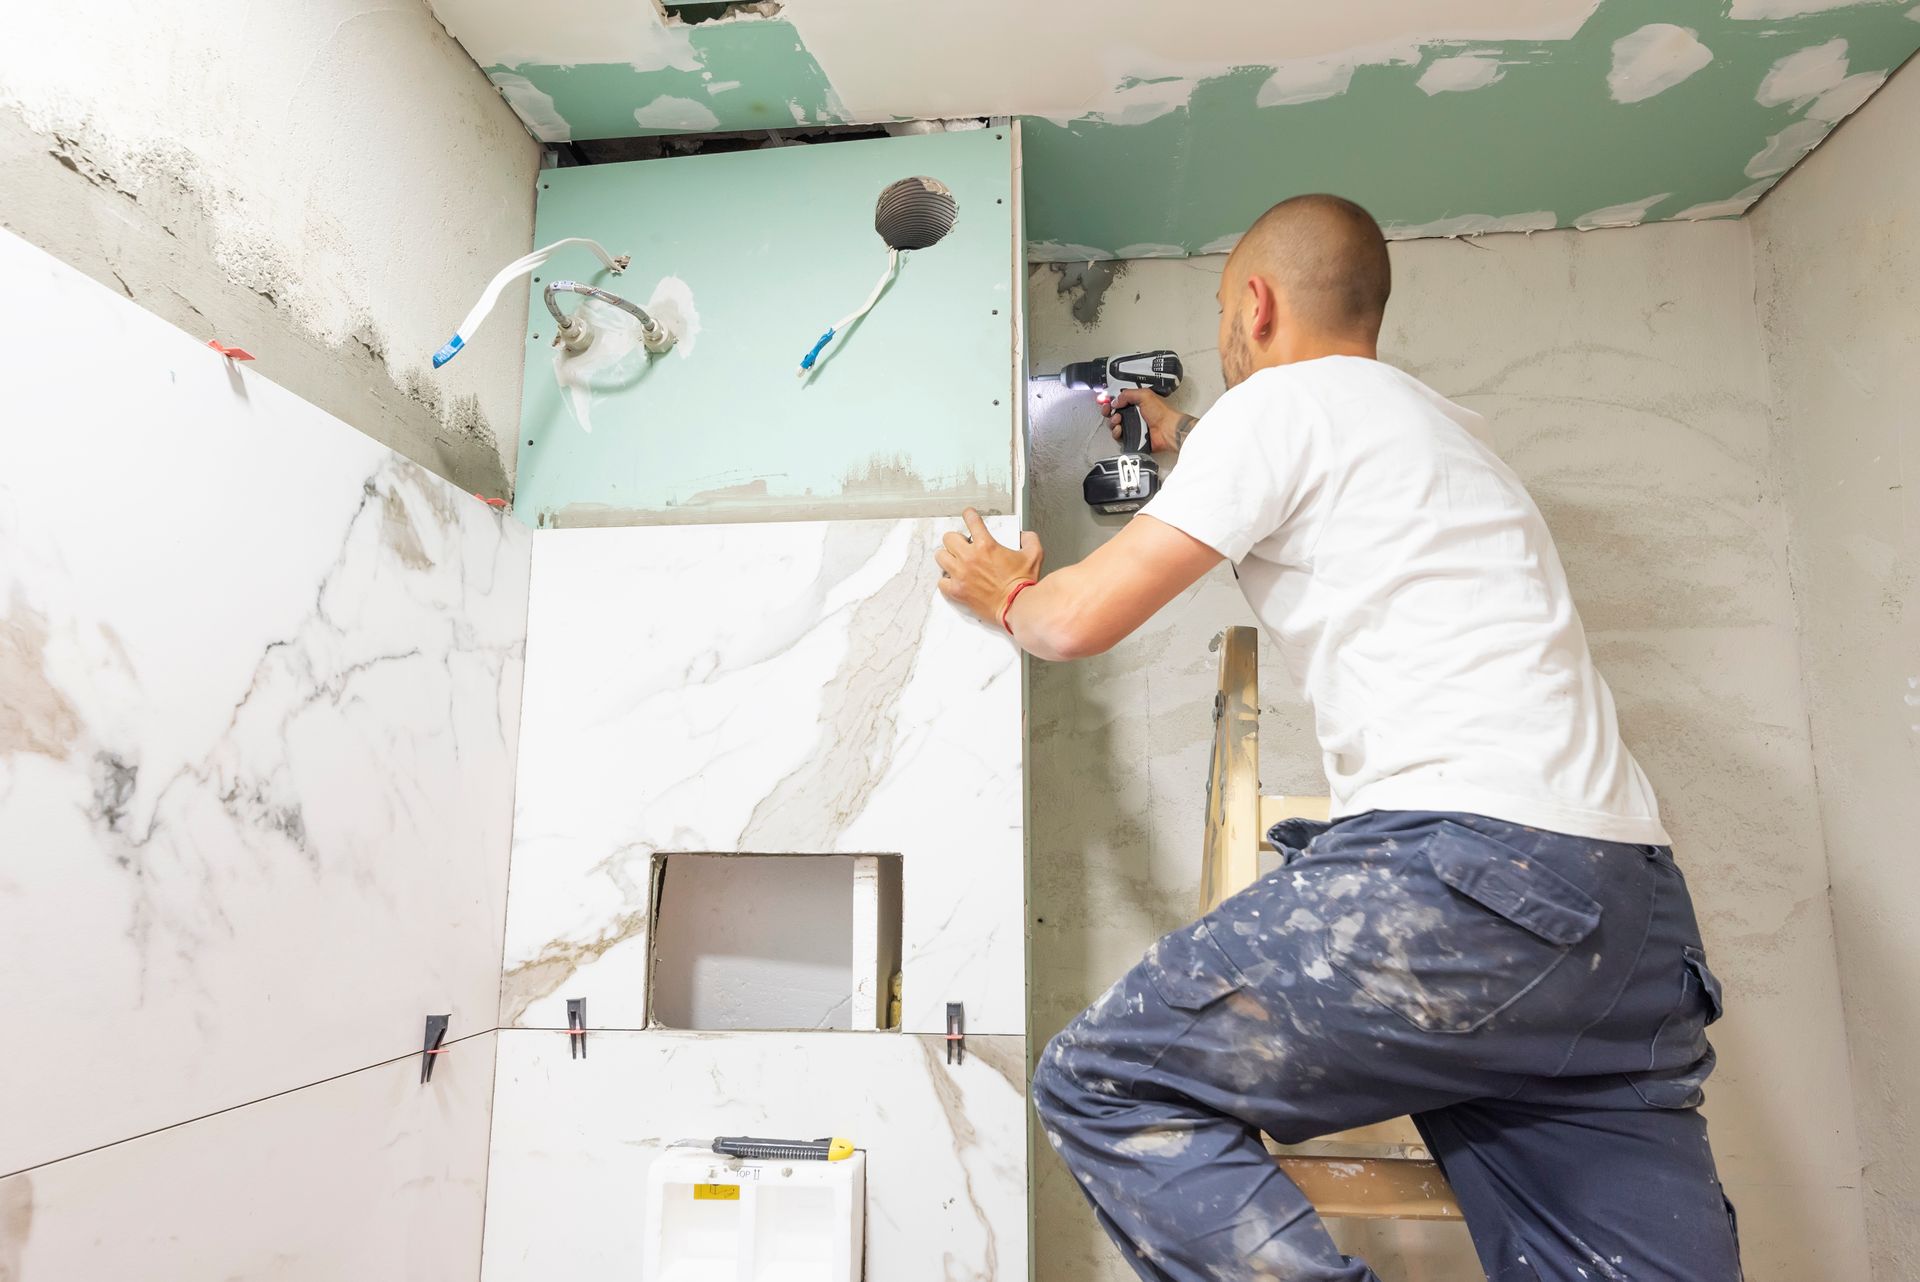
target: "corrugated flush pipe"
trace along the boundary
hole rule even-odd
[[[584,351],[593,341],[593,329],[577,312],[571,317],[562,311],[556,295],[566,292],[598,300],[632,315],[639,321],[641,341],[649,352],[664,352],[673,346],[676,336],[639,306],[624,298],[590,285],[570,280],[555,280],[544,287],[545,302],[557,325],[554,343],[573,353]]]

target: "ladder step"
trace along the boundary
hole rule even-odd
[[[1460,1208],[1436,1162],[1419,1160],[1283,1155],[1274,1159],[1323,1216],[1339,1218],[1400,1219],[1444,1221],[1461,1219]]]

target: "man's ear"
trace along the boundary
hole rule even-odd
[[[1253,304],[1253,314],[1249,337],[1255,344],[1264,345],[1271,341],[1274,335],[1278,314],[1278,299],[1270,281],[1256,274],[1248,276],[1247,285]]]

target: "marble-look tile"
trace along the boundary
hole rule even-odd
[[[526,691],[501,1018],[503,1026],[565,1027],[564,999],[585,996],[594,1026],[644,1028],[649,868],[656,852],[785,853],[899,853],[903,858],[903,1026],[910,1032],[942,1032],[946,1002],[963,1001],[970,1033],[1024,1034],[1024,870],[1020,664],[1008,639],[964,616],[938,595],[932,554],[942,533],[959,523],[934,520],[540,531],[535,537]],[[998,538],[1017,538],[1012,521],[994,521]]]
[[[677,1141],[727,1135],[807,1138],[846,1135],[867,1152],[866,1277],[876,1282],[1001,1282],[1026,1276],[1026,1108],[1023,1039],[968,1037],[965,1062],[949,1066],[940,1038],[886,1033],[756,1033],[602,1032],[589,1034],[586,1059],[569,1059],[565,1036],[545,1030],[501,1030],[483,1282],[546,1282],[550,1279],[636,1277],[642,1256],[647,1172],[656,1156]]]
[[[214,1282],[218,1279],[282,1282],[471,1282],[479,1276],[496,1034],[487,1033],[456,1043],[438,1057],[431,1084],[420,1085],[417,1057],[386,1063],[190,1123],[0,1179],[0,1281],[9,1282]]]
[[[495,1026],[530,551],[528,530],[17,239],[0,233],[0,270],[10,301],[0,312],[0,377],[9,391],[0,431],[0,1019],[10,1051],[0,1057],[0,1174],[22,1169],[418,1050],[424,1014],[454,1012],[453,1036]]]

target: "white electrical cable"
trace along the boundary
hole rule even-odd
[[[827,329],[808,353],[801,360],[795,375],[804,378],[814,366],[824,348],[842,331],[872,310],[882,293],[896,273],[901,251],[889,247],[888,265],[869,297],[861,307]]]
[[[461,323],[454,335],[432,358],[433,367],[438,368],[450,361],[464,346],[498,301],[499,296],[510,282],[540,266],[557,251],[569,245],[580,244],[588,247],[614,275],[623,272],[630,262],[629,256],[613,257],[595,240],[581,237],[570,237],[533,251],[502,268],[491,280],[472,309]]]

